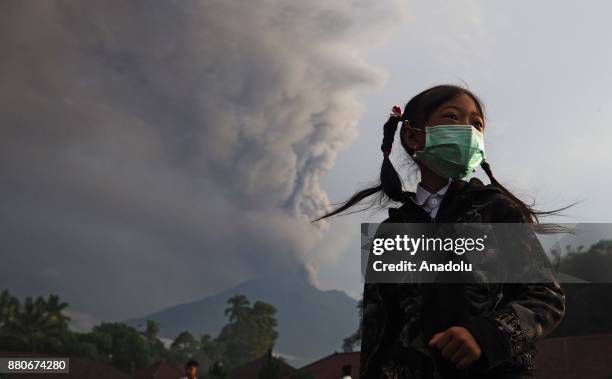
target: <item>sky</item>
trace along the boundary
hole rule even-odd
[[[605,21],[608,4],[593,1],[587,5],[542,1],[536,2],[464,1],[456,2],[407,2],[406,18],[394,31],[388,43],[367,50],[363,58],[375,66],[384,67],[388,77],[382,90],[359,92],[359,99],[368,106],[358,125],[359,134],[355,141],[339,153],[334,165],[323,177],[322,186],[333,203],[341,202],[357,190],[376,180],[382,161],[380,150],[383,124],[392,105],[404,105],[413,96],[431,86],[444,83],[465,85],[476,93],[484,103],[487,116],[485,143],[487,158],[497,179],[525,201],[534,201],[538,209],[553,209],[580,202],[563,213],[565,217],[550,217],[543,220],[567,223],[610,222],[612,210],[606,189],[612,185],[612,157],[609,153],[609,141],[612,137],[608,122],[612,117],[612,98],[608,95],[612,81],[612,55],[607,47],[612,41],[612,31]],[[364,212],[336,218],[320,249],[319,264],[319,280],[325,285],[359,294],[360,286],[353,273],[360,268],[353,258],[359,248],[358,224],[362,222],[381,222],[387,215],[385,210],[374,213]],[[414,189],[416,184],[413,166],[396,143],[391,159],[405,180],[406,189]],[[486,175],[478,171],[477,176],[487,183]],[[338,255],[327,251],[342,251]]]
[[[257,6],[225,1],[170,1],[162,3],[107,1],[73,2],[60,0],[43,2],[3,1],[0,6],[0,82],[0,175],[3,180],[0,205],[1,245],[0,285],[21,297],[57,292],[69,304],[75,323],[83,327],[99,321],[133,318],[179,303],[199,299],[254,277],[290,272],[323,289],[342,289],[356,298],[360,292],[359,255],[359,223],[383,221],[386,211],[357,213],[314,225],[308,221],[376,178],[381,161],[382,126],[390,109],[434,84],[465,84],[483,100],[487,113],[486,152],[497,179],[544,210],[580,201],[560,222],[608,222],[612,207],[606,199],[612,165],[608,152],[612,103],[608,89],[612,84],[611,31],[607,21],[610,6],[604,2],[579,3],[475,1],[338,1],[284,2],[257,0]],[[415,185],[409,159],[396,147],[391,158],[407,179],[407,189]]]

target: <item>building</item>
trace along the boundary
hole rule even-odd
[[[538,353],[536,364],[536,375],[538,379],[577,379],[581,378],[598,379],[607,379],[612,378],[612,334],[607,335],[593,335],[569,337],[547,338],[537,343]],[[344,369],[350,368],[352,379],[359,379],[360,357],[360,352],[351,352],[349,353],[335,353],[307,365],[297,370],[281,361],[281,379],[307,378],[312,379],[341,379]],[[247,363],[229,372],[228,379],[257,379],[259,372],[265,365],[270,355],[266,355],[256,360]]]
[[[165,362],[160,362],[151,366],[140,370],[135,373],[133,379],[177,379],[184,374],[176,367],[172,366]]]
[[[538,343],[538,355],[536,363],[536,374],[538,379],[572,379],[576,378],[603,379],[612,378],[612,334],[594,335],[554,338],[545,339]]]
[[[355,379],[359,378],[359,370],[360,352],[349,352],[347,353],[334,353],[317,361],[316,361],[305,366],[290,375],[282,377],[282,379],[291,379],[299,374],[303,377],[311,377],[314,379],[340,379],[343,375],[343,369],[347,370],[350,369],[351,377]]]
[[[229,371],[226,379],[258,379],[259,373],[267,364],[272,357],[271,350],[267,354],[253,361],[248,362]],[[280,367],[280,375],[281,379],[297,370],[282,360],[278,360]]]

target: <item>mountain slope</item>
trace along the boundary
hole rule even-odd
[[[273,278],[250,280],[218,294],[194,302],[177,305],[137,319],[127,321],[128,324],[139,327],[145,324],[146,319],[156,320],[160,325],[160,337],[173,338],[186,329],[196,336],[207,333],[215,337],[227,321],[223,311],[227,308],[227,299],[237,294],[244,294],[252,303],[259,300],[273,304],[277,309],[277,314],[279,338],[274,351],[297,358],[291,359],[292,363],[300,365],[319,358],[341,349],[343,339],[352,334],[357,329],[358,323],[356,301],[341,291],[322,291],[298,279],[278,281]]]

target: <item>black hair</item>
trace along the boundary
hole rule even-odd
[[[195,360],[189,360],[186,364],[185,368],[188,369],[195,366],[195,367],[199,367],[199,365],[197,361]]]
[[[408,201],[409,192],[403,190],[403,184],[400,177],[389,158],[398,123],[405,120],[414,128],[424,130],[425,124],[430,118],[434,111],[447,102],[461,95],[467,95],[473,100],[483,119],[485,114],[483,105],[479,98],[466,88],[454,85],[438,85],[424,91],[415,96],[406,104],[402,115],[392,114],[384,125],[383,130],[383,142],[381,146],[383,153],[383,161],[380,172],[380,180],[378,184],[355,193],[351,198],[337,208],[313,221],[317,221],[341,213],[363,200],[373,195],[377,195],[375,200],[369,208],[377,202],[379,206],[390,200],[403,203]],[[550,211],[538,211],[518,198],[496,180],[488,162],[482,161],[481,166],[491,182],[505,194],[528,223],[539,224],[538,216],[558,214],[572,205]],[[412,156],[414,151],[402,141],[402,145],[407,153]],[[554,227],[556,231],[559,227]]]

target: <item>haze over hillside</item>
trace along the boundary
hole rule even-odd
[[[298,277],[282,278],[266,278],[249,280],[237,286],[194,302],[177,305],[140,318],[127,321],[130,325],[142,327],[147,319],[156,320],[160,325],[160,338],[173,338],[183,331],[188,330],[196,337],[200,334],[209,334],[215,338],[227,321],[224,311],[227,307],[227,299],[237,294],[244,294],[252,303],[259,300],[273,304],[277,309],[277,314],[279,338],[274,351],[286,355],[289,362],[298,366],[332,353],[341,350],[343,339],[354,333],[358,326],[357,301],[340,291],[335,290],[323,291],[314,287]]]

